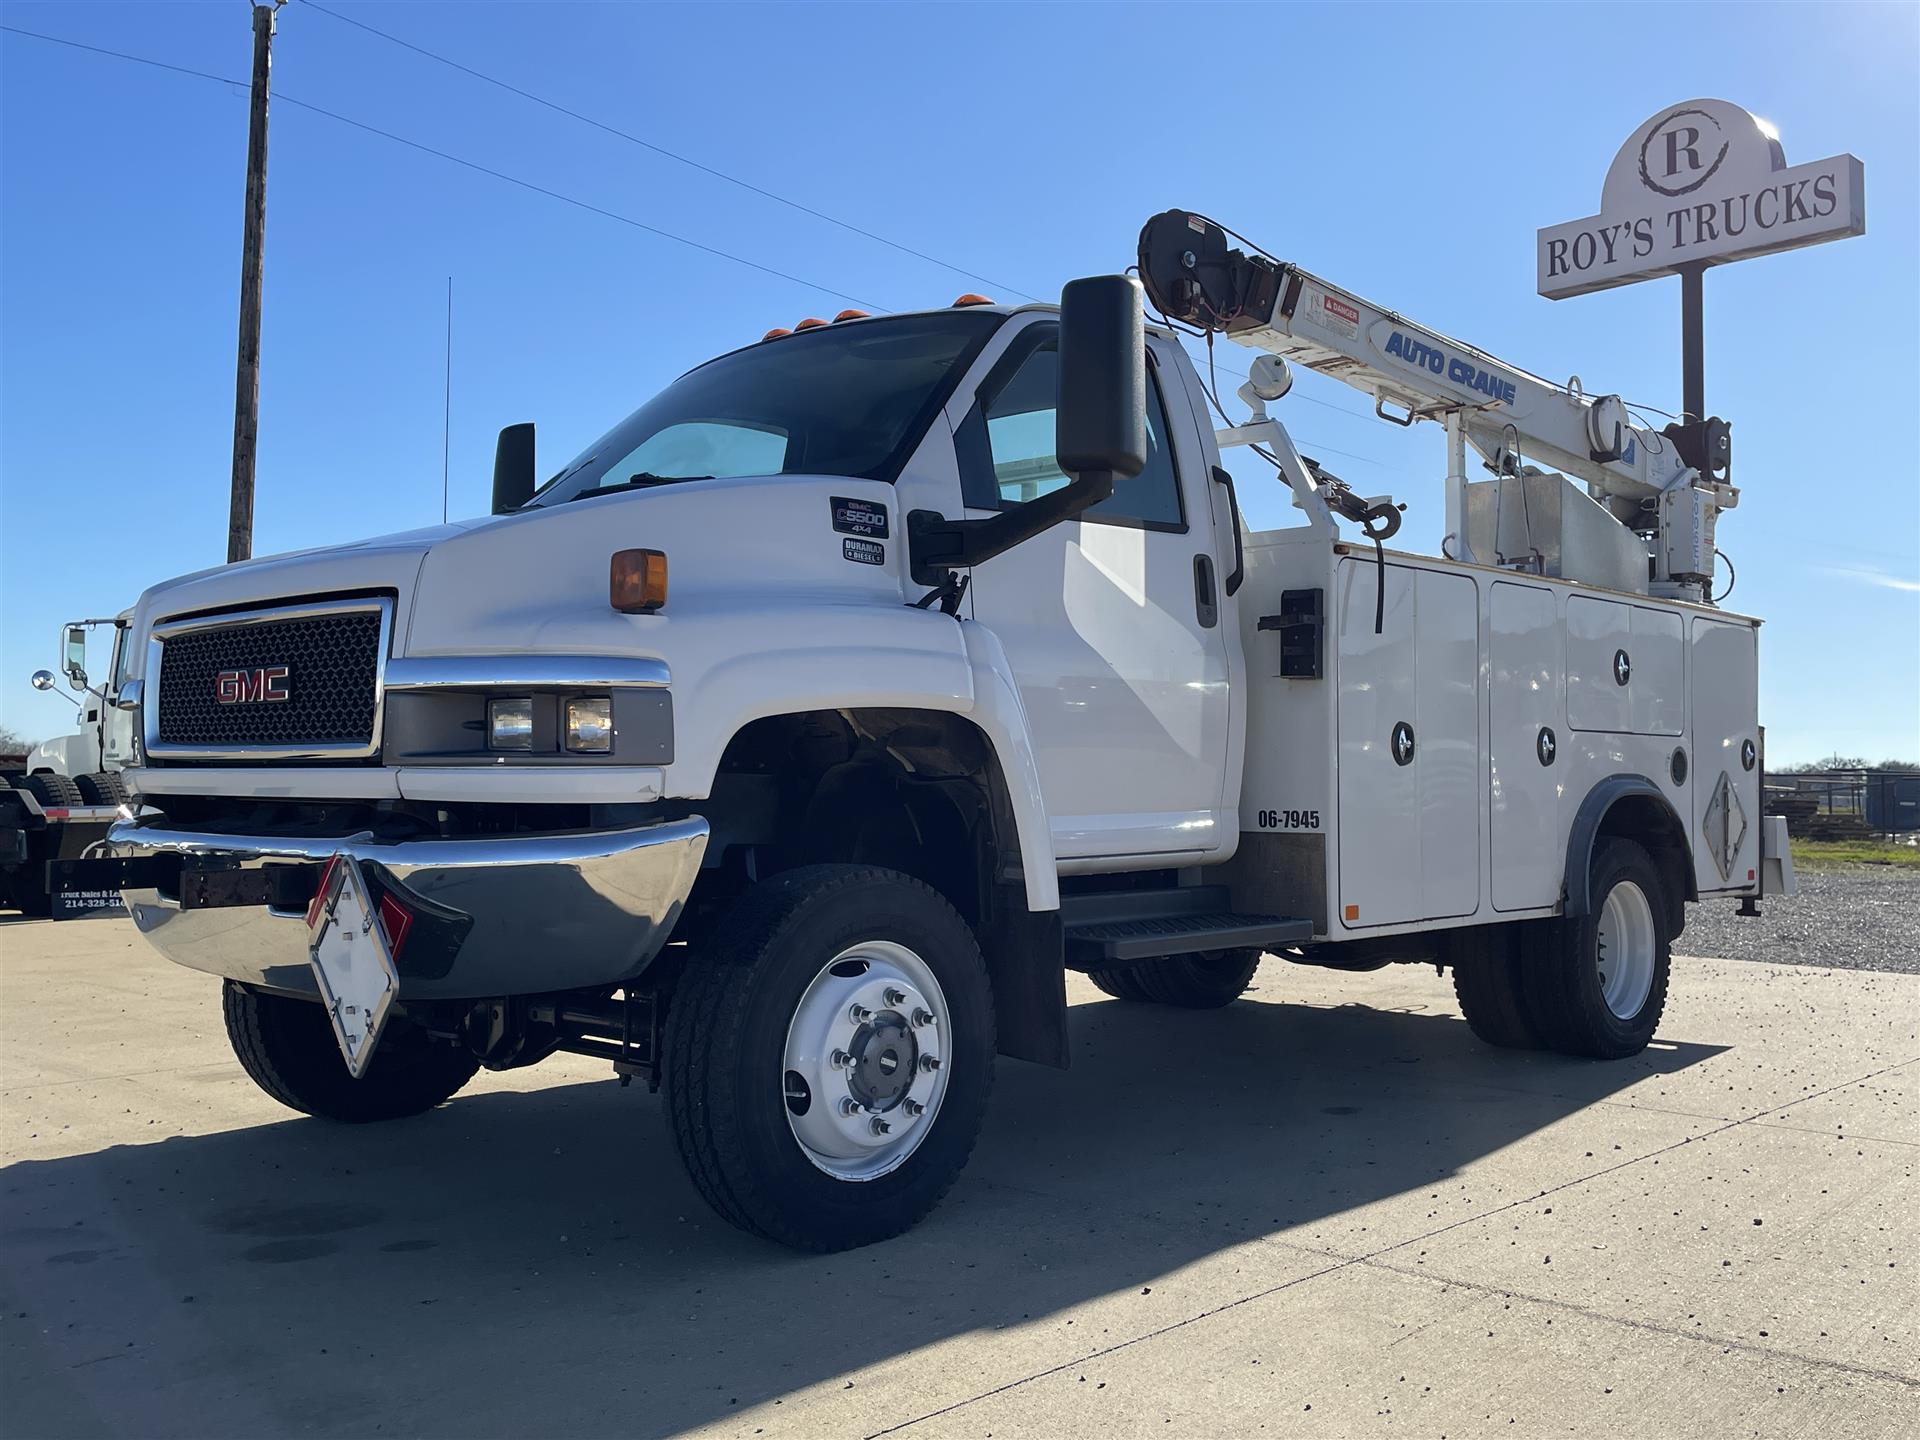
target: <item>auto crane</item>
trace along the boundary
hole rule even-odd
[[[1264,405],[1286,394],[1293,362],[1369,393],[1379,417],[1407,427],[1423,419],[1444,425],[1448,441],[1445,555],[1456,560],[1536,569],[1670,598],[1712,603],[1717,515],[1737,505],[1739,492],[1730,482],[1731,429],[1723,419],[1691,417],[1657,431],[1636,421],[1620,394],[1588,394],[1577,375],[1562,385],[1527,372],[1268,254],[1204,215],[1173,209],[1151,219],[1139,235],[1139,272],[1148,295],[1165,318],[1262,352],[1241,392],[1254,411],[1252,422],[1220,432],[1222,445],[1261,444],[1277,462],[1311,524],[1333,526],[1329,508],[1357,521],[1387,508],[1357,501],[1301,457]],[[1510,485],[1524,497],[1557,483],[1569,493],[1558,495],[1560,534],[1546,547],[1530,532],[1513,546],[1497,505]],[[1466,447],[1481,455],[1496,484],[1469,486]],[[1539,461],[1585,484],[1584,494],[1525,460]],[[1476,505],[1484,491],[1496,504]]]

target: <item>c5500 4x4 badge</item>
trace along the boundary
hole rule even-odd
[[[853,498],[835,496],[831,498],[833,529],[841,533],[882,539],[889,538],[889,519],[885,507],[874,502]]]

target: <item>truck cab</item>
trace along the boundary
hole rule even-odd
[[[115,618],[71,621],[62,627],[62,673],[68,685],[80,699],[75,732],[43,741],[28,754],[27,774],[60,775],[76,781],[89,776],[94,787],[109,790],[98,777],[120,771],[132,762],[135,724],[133,710],[119,704],[121,690],[129,676],[130,655],[128,634],[133,614],[131,608]],[[50,692],[59,683],[51,671],[39,670],[31,677],[34,688]],[[105,657],[90,656],[94,631],[103,631],[108,641]],[[89,658],[100,661],[90,677]]]
[[[62,670],[80,705],[76,731],[41,742],[28,752],[20,771],[0,774],[0,900],[27,915],[46,915],[50,907],[48,865],[83,855],[105,835],[129,796],[118,773],[133,760],[135,715],[121,703],[130,657],[128,637],[132,610],[116,618],[72,621],[61,628]],[[75,887],[66,897],[72,911],[121,909],[118,895],[109,888],[87,893]],[[96,630],[111,636],[107,654],[97,659],[99,684],[89,674],[89,639]],[[39,670],[30,679],[36,690],[52,691],[58,683],[51,671]]]
[[[72,881],[120,888],[142,933],[169,958],[219,977],[235,1055],[267,1093],[306,1113],[349,1122],[411,1114],[446,1101],[482,1065],[508,1069],[568,1049],[664,1088],[673,1137],[702,1193],[734,1224],[800,1248],[837,1249],[898,1233],[936,1204],[974,1143],[996,1054],[1065,1065],[1068,967],[1123,1001],[1212,1008],[1237,999],[1263,956],[1356,969],[1413,960],[1451,967],[1472,1028],[1491,1043],[1617,1058],[1652,1036],[1687,900],[1763,892],[1752,621],[1676,598],[1617,593],[1536,567],[1408,555],[1341,538],[1338,484],[1299,458],[1279,421],[1216,429],[1207,392],[1170,326],[1146,326],[1137,282],[1105,276],[1069,286],[1060,307],[963,300],[944,310],[806,321],[693,368],[536,488],[524,428],[503,432],[492,517],[207,571],[150,589],[136,609],[125,694],[138,702],[137,814]],[[1303,512],[1297,528],[1249,534],[1220,455],[1253,432]]]

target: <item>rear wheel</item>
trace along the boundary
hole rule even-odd
[[[992,1000],[984,963],[966,922],[936,892],[905,875],[873,867],[823,864],[778,874],[749,891],[716,926],[700,954],[691,958],[674,994],[665,1039],[665,1090],[675,1144],[699,1192],[719,1214],[742,1229],[803,1250],[836,1251],[888,1238],[909,1228],[933,1208],[963,1168],[978,1135],[991,1085],[995,1042]]]
[[[123,781],[119,775],[111,772],[100,772],[79,777],[75,783],[84,802],[89,805],[104,806],[116,806],[126,803],[129,797]]]
[[[1530,932],[1534,922],[1510,922],[1456,935],[1452,940],[1451,959],[1456,997],[1464,1018],[1480,1041],[1503,1048],[1530,1049],[1539,1047],[1542,1039],[1526,1002],[1523,985],[1523,932]]]
[[[1096,987],[1118,999],[1196,1009],[1219,1008],[1236,1001],[1248,988],[1262,955],[1258,949],[1242,948],[1161,957],[1090,973],[1089,978]]]
[[[228,1037],[245,1071],[265,1093],[289,1108],[321,1118],[348,1123],[383,1121],[421,1113],[449,1099],[471,1079],[480,1061],[466,1049],[434,1041],[422,1030],[398,1016],[389,1017],[366,1073],[356,1080],[347,1069],[326,1012],[320,1003],[250,990],[230,980],[224,985],[223,1006]]]
[[[17,783],[16,787],[33,795],[43,809],[52,808],[70,809],[85,804],[82,794],[75,781],[68,777],[47,772],[27,776]]]
[[[1546,1044],[1565,1053],[1602,1058],[1622,1058],[1642,1051],[1653,1036],[1663,1011],[1669,981],[1671,932],[1665,882],[1647,851],[1635,841],[1605,836],[1595,846],[1589,874],[1590,913],[1551,922],[1523,960],[1524,998]]]

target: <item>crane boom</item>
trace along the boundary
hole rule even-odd
[[[1427,327],[1292,264],[1230,247],[1225,228],[1195,213],[1173,210],[1149,220],[1140,237],[1140,274],[1150,297],[1165,315],[1334,378],[1372,396],[1378,416],[1405,425],[1422,419],[1443,422],[1483,456],[1497,475],[1518,475],[1522,455],[1578,479],[1617,521],[1652,541],[1656,575],[1677,589],[1704,594],[1711,577],[1713,516],[1737,503],[1738,490],[1713,474],[1730,469],[1730,432],[1721,420],[1669,426],[1663,431],[1635,423],[1620,395],[1587,395],[1577,377],[1562,386]],[[1465,492],[1464,464],[1455,460],[1452,477]],[[1458,518],[1450,495],[1450,523],[1464,524],[1464,493]]]

